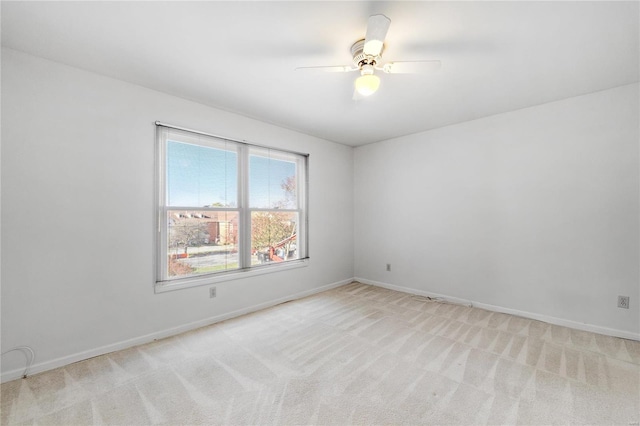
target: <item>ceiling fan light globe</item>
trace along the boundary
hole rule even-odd
[[[362,75],[356,79],[355,84],[355,88],[358,93],[363,96],[369,96],[377,91],[379,87],[380,83],[380,79],[377,75],[365,74],[367,75]]]

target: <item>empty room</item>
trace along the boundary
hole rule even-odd
[[[640,3],[636,1],[532,2],[450,1],[179,1],[173,2],[1,1],[1,21],[1,341],[1,425],[65,425],[255,425],[444,424],[457,425],[640,424]]]

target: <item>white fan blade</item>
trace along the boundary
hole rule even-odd
[[[386,73],[400,74],[407,73],[419,73],[437,70],[441,68],[441,61],[437,60],[427,60],[423,61],[405,61],[391,62],[384,64],[381,68],[382,71]]]
[[[349,72],[358,70],[359,69],[351,66],[324,66],[302,67],[297,67],[295,71],[316,72]]]
[[[389,18],[384,15],[371,15],[368,22],[363,51],[364,55],[378,56],[381,54],[385,38],[391,22]]]

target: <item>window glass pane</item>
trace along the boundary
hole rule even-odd
[[[269,150],[252,150],[252,154],[249,157],[249,176],[250,208],[266,208],[297,209],[297,173],[296,162],[294,158],[288,159],[281,155],[279,156],[285,158],[274,158]]]
[[[235,269],[239,268],[238,251],[238,211],[181,211],[173,210],[168,212],[168,245],[167,249],[168,259],[168,276],[173,277],[197,275]]]
[[[191,144],[169,140],[167,144],[167,206],[199,207],[237,207],[237,153],[229,150]]]
[[[297,246],[298,224],[298,213],[294,212],[264,211],[260,211],[251,213],[251,246],[252,252],[251,265],[273,262],[282,262],[288,260],[298,259],[299,257]]]

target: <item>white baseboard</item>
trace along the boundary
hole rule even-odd
[[[452,303],[468,305],[491,311],[510,314],[575,329],[592,332],[605,335],[633,340],[640,341],[640,333],[636,333],[589,324],[574,321],[545,315],[477,302],[425,291],[413,288],[395,285],[359,277],[355,277],[354,280],[362,283],[407,293],[441,299]]]
[[[352,278],[290,295],[226,313],[141,336],[58,358],[37,363],[31,366],[28,376],[64,366],[69,364],[116,351],[125,349],[172,336],[229,319],[264,309],[286,302],[298,299],[329,290],[353,282]],[[24,367],[21,368],[3,372],[0,377],[2,383],[23,377]]]

